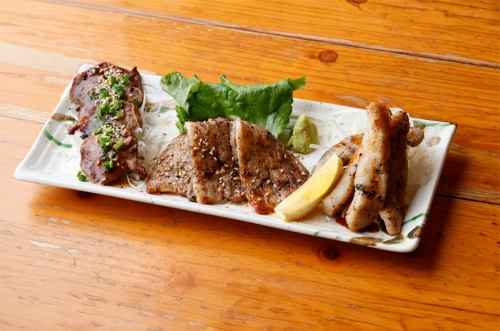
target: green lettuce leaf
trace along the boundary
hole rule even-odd
[[[226,76],[222,75],[219,83],[204,83],[196,76],[192,78],[187,78],[175,71],[162,77],[160,84],[163,90],[173,97],[178,103],[176,110],[178,118],[177,127],[184,132],[184,124],[188,121],[202,121],[215,117],[239,118],[264,127],[277,137],[288,125],[292,109],[293,91],[305,85],[305,77],[294,79],[289,78],[272,84],[254,85],[238,85],[230,82]]]

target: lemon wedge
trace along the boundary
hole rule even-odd
[[[274,209],[277,215],[285,221],[293,221],[299,219],[304,216],[316,207],[324,196],[331,191],[342,173],[343,165],[341,159],[334,154],[331,158],[314,173],[306,182],[279,204]]]

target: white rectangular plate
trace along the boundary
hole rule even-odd
[[[413,124],[425,127],[425,139],[418,147],[409,149],[408,210],[400,236],[390,236],[381,231],[356,233],[352,232],[332,219],[317,211],[301,222],[285,222],[274,215],[258,215],[249,206],[232,204],[204,205],[191,202],[181,196],[167,195],[152,195],[144,192],[144,183],[133,181],[123,187],[117,186],[105,186],[78,181],[76,175],[79,169],[81,139],[77,136],[71,136],[66,133],[67,122],[49,119],[43,128],[29,152],[17,168],[14,175],[18,179],[38,183],[100,194],[234,219],[300,233],[368,246],[380,249],[398,252],[410,252],[417,248],[450,143],[457,126],[452,123],[412,119]],[[364,110],[332,104],[294,99],[292,121],[303,112],[317,124],[320,137],[320,148],[308,155],[299,156],[306,167],[311,170],[323,153],[332,145],[347,136],[364,130],[367,115]],[[176,126],[175,101],[160,89],[159,84],[160,76],[143,74],[146,102],[143,111],[143,129],[140,150],[145,158],[145,163],[149,164],[178,133]],[[76,113],[69,100],[69,85],[65,90],[54,112],[76,117]],[[90,65],[83,65],[79,71],[87,69]]]

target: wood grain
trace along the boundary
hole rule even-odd
[[[491,169],[500,168],[498,131],[499,127],[498,105],[500,101],[498,71],[490,68],[437,62],[339,46],[334,48],[338,57],[334,63],[320,62],[319,54],[330,48],[321,43],[300,41],[284,38],[270,38],[250,33],[149,18],[44,3],[24,2],[23,6],[5,5],[0,20],[5,32],[0,38],[0,49],[4,59],[0,77],[6,83],[0,96],[0,103],[48,112],[52,110],[62,90],[80,64],[91,61],[108,60],[128,66],[139,65],[143,69],[161,73],[177,69],[188,75],[197,74],[208,80],[217,80],[220,73],[224,73],[239,82],[254,83],[277,80],[289,76],[307,75],[308,81],[306,88],[296,93],[297,97],[362,107],[370,100],[384,99],[391,105],[402,107],[416,117],[458,122],[459,127],[439,192],[469,199],[499,203],[498,189],[500,180]],[[73,22],[94,22],[82,32]],[[111,45],[104,30],[116,37]],[[245,52],[240,52],[240,45],[245,45]],[[34,15],[44,11],[44,16]],[[38,26],[34,32],[31,26]]]
[[[0,267],[2,271],[0,310],[0,325],[33,328],[43,319],[45,329],[63,328],[84,329],[100,326],[109,329],[145,329],[146,325],[159,329],[199,327],[231,330],[241,325],[249,329],[284,328],[307,329],[350,328],[405,329],[415,324],[425,329],[442,327],[463,329],[473,327],[488,329],[498,321],[497,299],[500,288],[498,276],[498,206],[477,203],[438,196],[434,202],[422,246],[416,254],[399,255],[198,214],[15,181],[10,175],[39,130],[39,124],[3,118],[0,129],[0,147],[9,157],[1,159],[1,198]],[[30,307],[30,314],[26,317],[23,307]]]
[[[22,0],[2,3],[0,14],[0,297],[0,330],[351,330],[355,329],[396,330],[416,329],[495,330],[500,323],[499,194],[499,106],[498,51],[491,31],[498,22],[494,1],[478,1],[468,5],[462,0],[394,2],[378,0],[339,2],[328,12],[322,2],[306,3],[269,1],[273,9],[266,12],[256,3],[216,0],[203,3],[192,0],[161,5],[159,1],[137,4],[127,1],[103,1],[99,8],[82,8],[82,2],[47,3]],[[69,80],[81,64],[104,60],[161,74],[173,70],[215,81],[222,72],[241,84],[265,82],[307,74],[308,86],[297,93],[298,97],[361,107],[368,101],[383,99],[410,112],[414,116],[460,123],[450,151],[419,250],[411,254],[396,254],[194,213],[17,181],[11,175],[27,152]]]
[[[252,1],[240,0],[217,0],[211,1],[189,0],[180,2],[155,0],[151,1],[80,0],[70,1],[64,0],[63,3],[80,6],[83,4],[102,9],[110,9],[131,14],[206,25],[214,25],[227,28],[324,42],[333,44],[372,49],[387,52],[415,55],[448,61],[490,66],[498,68],[500,55],[499,28],[500,24],[499,5],[494,1],[472,1],[462,0],[426,1],[412,0],[403,2],[396,0],[339,0],[335,1],[263,0]]]
[[[0,328],[57,329],[82,330],[101,326],[106,329],[206,329],[229,330],[237,328],[252,329],[403,329],[412,328],[489,329],[498,322],[499,265],[498,252],[498,216],[500,206],[478,203],[438,196],[433,204],[421,248],[415,253],[408,255],[394,254],[204,215],[15,181],[11,174],[39,130],[40,124],[5,118],[0,122],[0,148],[8,157],[0,158],[0,208],[2,212],[0,219]]]

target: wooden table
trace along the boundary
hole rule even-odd
[[[500,327],[499,244],[500,136],[499,132],[500,76],[499,10],[497,1],[350,0],[342,1],[270,1],[222,0],[150,1],[76,0],[30,1],[2,1],[0,17],[0,330],[75,330],[199,330],[434,329],[494,329]],[[16,181],[11,174],[27,152],[69,80],[81,64],[105,60],[159,74],[175,70],[214,81],[222,72],[241,84],[267,82],[307,74],[308,85],[296,93],[297,97],[361,107],[373,99],[402,107],[416,117],[458,122],[459,127],[445,165],[420,248],[412,254],[391,253],[199,214]]]

